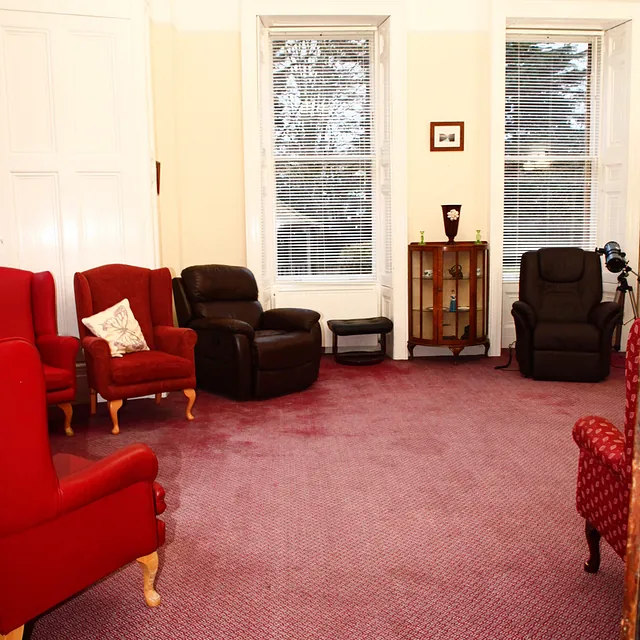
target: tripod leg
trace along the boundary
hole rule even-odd
[[[613,340],[613,351],[618,352],[620,351],[621,344],[622,330],[624,319],[624,315],[625,291],[618,289],[615,294],[614,302],[621,306],[623,310],[623,314],[614,331]]]
[[[633,316],[634,320],[638,318],[638,309],[636,297],[632,289],[630,292],[629,290],[629,295],[632,308]]]

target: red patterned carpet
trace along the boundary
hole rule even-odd
[[[74,439],[52,434],[53,449],[98,458],[136,440],[150,444],[160,459],[160,481],[167,490],[167,543],[161,552],[161,570],[157,583],[164,604],[152,611],[144,606],[141,574],[136,562],[44,615],[33,625],[32,640],[204,640],[578,639],[603,640],[616,638],[622,595],[623,562],[604,544],[601,572],[593,577],[581,569],[586,553],[582,523],[573,506],[578,451],[571,438],[572,423],[584,413],[600,413],[620,423],[625,400],[621,368],[601,385],[525,381],[517,372],[494,371],[497,359],[471,359],[454,366],[450,360],[423,360],[360,368],[338,367],[325,358],[319,383],[306,392],[264,402],[237,403],[201,392],[195,406],[196,422],[183,421],[184,398],[175,393],[158,408],[149,400],[129,402],[121,411],[121,436],[112,437],[104,404],[90,424],[80,409]]]

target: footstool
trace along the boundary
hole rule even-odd
[[[386,336],[393,328],[393,322],[387,317],[375,317],[374,318],[339,320],[328,320],[327,325],[333,334],[333,346],[332,351],[336,362],[347,365],[369,365],[381,363],[386,358]],[[338,353],[338,336],[370,335],[371,334],[380,334],[380,351],[353,351]]]

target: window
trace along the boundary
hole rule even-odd
[[[270,92],[268,121],[262,127],[270,132],[269,156],[272,187],[268,205],[271,224],[263,222],[264,240],[274,244],[276,281],[332,281],[374,280],[376,276],[376,189],[377,161],[375,131],[374,61],[375,37],[373,30],[360,33],[282,34],[274,30],[270,36]]]
[[[520,256],[526,251],[551,246],[575,246],[590,250],[595,246],[597,230],[597,184],[598,166],[600,37],[557,36],[509,36],[506,46],[505,161],[504,204],[504,241],[503,268],[504,280],[518,280]]]

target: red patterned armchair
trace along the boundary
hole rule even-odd
[[[75,337],[57,336],[56,300],[54,280],[50,272],[33,273],[28,271],[4,267],[0,267],[0,297],[3,303],[3,309],[0,315],[0,338],[22,338],[35,345],[40,354],[45,379],[47,403],[59,406],[65,414],[64,428],[67,435],[73,435],[71,424],[73,411],[71,403],[76,399],[76,357],[80,345]]]
[[[181,390],[187,398],[186,418],[193,421],[191,410],[195,401],[195,377],[194,348],[197,338],[193,330],[173,327],[171,274],[167,268],[153,270],[114,263],[75,274],[74,284],[79,332],[86,359],[91,401],[91,415],[96,413],[96,392],[107,400],[113,425],[112,434],[119,434],[118,412],[123,403],[123,399],[154,394],[159,404],[162,393]],[[106,341],[91,334],[81,320],[111,307],[125,298],[129,300],[132,312],[140,326],[149,350],[126,354],[122,357],[112,359],[109,345]]]
[[[600,540],[603,536],[619,556],[625,557],[627,538],[627,527],[634,442],[634,429],[638,403],[638,378],[640,358],[640,320],[636,320],[631,329],[627,344],[625,372],[626,386],[626,399],[624,425],[624,434],[605,418],[594,416],[587,416],[578,420],[573,429],[573,437],[580,449],[577,485],[577,510],[585,519],[585,531],[590,555],[584,566],[587,572],[594,573],[598,571],[600,563]]]
[[[0,430],[2,441],[0,448],[0,613],[0,638],[20,639],[26,622],[135,559],[143,565],[145,600],[150,607],[160,605],[160,597],[153,587],[158,563],[157,548],[164,543],[165,524],[156,517],[165,510],[163,488],[154,482],[157,472],[157,460],[152,451],[143,444],[132,445],[97,462],[66,454],[51,455],[46,421],[45,384],[38,353],[32,345],[21,339],[0,339]]]

